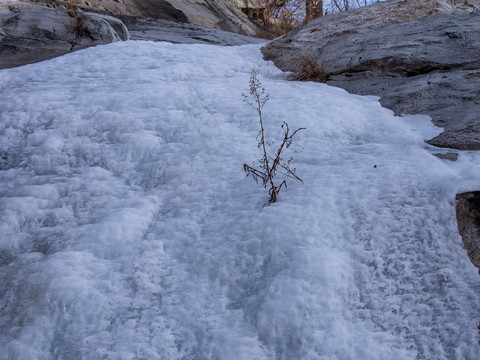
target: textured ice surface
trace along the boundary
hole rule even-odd
[[[456,164],[435,158],[423,140],[439,133],[425,117],[397,118],[374,98],[355,96],[323,84],[286,82],[260,55],[259,46],[221,47],[140,42],[125,42],[89,49],[45,62],[0,72],[0,349],[0,359],[220,359],[227,360],[286,359],[478,359],[479,278],[461,246],[455,220],[454,201],[456,192],[477,189],[480,179],[479,155],[462,152]],[[250,69],[256,68],[271,99],[263,109],[267,135],[272,143],[281,136],[280,124],[285,120],[292,128],[307,127],[296,135],[294,164],[305,185],[293,181],[280,193],[279,202],[260,210],[267,199],[266,190],[243,174],[242,164],[260,158],[255,139],[258,131],[256,114],[239,96],[247,90]]]

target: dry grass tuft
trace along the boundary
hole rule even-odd
[[[295,76],[290,80],[295,81],[312,81],[316,82],[325,83],[328,79],[328,74],[325,65],[325,60],[321,60],[320,65],[312,54],[303,55],[296,63],[295,66],[296,69]]]

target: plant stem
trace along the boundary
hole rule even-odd
[[[259,94],[257,94],[256,99],[258,107],[259,120],[261,128],[261,141],[263,149],[264,155],[264,162],[266,169],[267,176],[271,186],[272,192],[270,195],[271,196],[269,202],[275,202],[276,200],[276,188],[273,182],[273,180],[269,164],[268,157],[266,149],[264,134],[264,129],[262,117],[262,106]]]

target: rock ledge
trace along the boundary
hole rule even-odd
[[[281,70],[294,71],[296,59],[306,54],[313,55],[318,64],[322,64],[329,75],[328,84],[340,87],[355,94],[380,96],[382,105],[393,110],[397,114],[428,114],[436,125],[444,128],[445,132],[428,142],[432,145],[459,149],[480,150],[480,7],[476,1],[427,0],[423,1],[407,0],[395,0],[376,4],[356,10],[324,17],[313,21],[304,27],[273,41],[262,48],[265,59],[273,61]]]

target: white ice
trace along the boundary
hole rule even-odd
[[[0,71],[0,359],[24,360],[37,359],[220,359],[225,360],[296,359],[479,359],[478,332],[480,279],[461,244],[455,217],[455,193],[480,188],[480,154],[462,151],[456,163],[438,159],[423,141],[439,133],[426,116],[396,117],[373,97],[359,97],[323,84],[289,82],[269,63],[263,61],[258,46],[220,47],[130,41],[92,48],[37,64]],[[270,98],[264,109],[267,139],[275,144],[282,135],[280,124],[286,120],[291,128],[307,127],[294,137],[292,165],[305,183],[290,180],[276,203],[261,209],[268,192],[243,173],[242,163],[250,164],[261,156],[257,144],[258,121],[255,112],[241,100],[241,92],[248,92],[249,72],[255,67]]]

